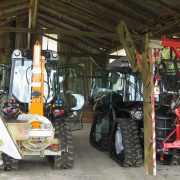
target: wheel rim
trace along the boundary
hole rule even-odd
[[[101,124],[96,124],[95,133],[95,141],[98,142],[102,139],[101,130]]]
[[[122,152],[124,148],[123,143],[121,130],[119,125],[118,124],[117,130],[115,134],[115,151],[117,155],[122,153]]]

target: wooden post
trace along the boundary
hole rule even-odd
[[[118,33],[120,37],[120,40],[126,52],[129,61],[134,72],[140,72],[143,83],[143,96],[144,100],[143,104],[144,122],[144,151],[145,159],[144,157],[145,166],[145,170],[147,175],[156,175],[156,162],[155,135],[155,131],[154,98],[154,84],[153,80],[154,78],[153,71],[153,67],[152,50],[149,45],[148,39],[148,35],[146,35],[145,43],[144,48],[144,52],[141,54],[138,53],[132,40],[130,34],[126,25],[123,20],[121,21],[117,28]]]
[[[29,17],[28,28],[31,28],[36,29],[37,22],[37,18],[38,8],[39,0],[30,0],[29,11]],[[37,39],[37,38],[34,34],[32,37],[31,33],[28,33],[28,42],[27,47],[28,49],[32,47],[33,47],[34,43]]]
[[[146,34],[145,47],[145,51],[142,55],[142,60],[143,58],[142,65],[142,70],[141,77],[143,81],[143,96],[144,100],[143,103],[144,123],[144,156],[145,170],[146,174],[156,175],[156,151],[155,144],[156,146],[155,131],[155,121],[154,102],[154,83],[153,64],[154,64],[152,56],[152,50],[150,46],[149,45],[148,37]]]

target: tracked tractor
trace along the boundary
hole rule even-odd
[[[93,119],[90,134],[90,142],[92,146],[101,151],[109,151],[110,157],[122,166],[140,166],[143,161],[144,137],[143,106],[143,84],[139,73],[134,73],[131,68],[126,57],[118,59],[115,63],[108,64],[106,67],[97,69],[94,80],[93,81],[92,96],[94,100]],[[160,84],[160,89],[155,89],[155,111],[156,125],[155,124],[156,132],[156,152],[159,160],[164,160],[165,163],[172,164],[180,164],[179,137],[179,113],[180,103],[177,92],[179,89],[180,85],[179,81],[176,81],[176,89],[172,88],[170,92],[165,89],[171,88],[164,83],[168,83],[162,78]],[[165,70],[159,67],[164,74]],[[176,95],[176,99],[171,98]],[[175,78],[175,75],[170,75],[174,78]],[[154,73],[158,76],[157,72]],[[162,72],[159,74],[162,76]],[[162,92],[156,92],[160,90]]]
[[[44,158],[47,158],[51,166],[55,169],[63,169],[72,168],[74,160],[74,156],[71,131],[67,122],[68,110],[64,102],[60,96],[60,79],[58,73],[58,56],[57,52],[49,50],[42,50],[38,40],[34,46],[33,51],[25,49],[18,49],[14,50],[12,57],[11,76],[10,80],[9,97],[8,105],[3,108],[0,119],[0,168],[5,170],[18,169],[18,160],[24,159],[27,156],[36,156]]]
[[[142,146],[144,145],[144,158],[146,174],[156,175],[156,155],[161,154],[161,159],[162,161],[164,156],[169,157],[169,162],[176,164],[180,164],[180,138],[179,134],[180,130],[179,111],[180,76],[179,72],[180,52],[180,40],[172,36],[171,39],[162,36],[160,40],[150,39],[147,33],[142,43],[138,44],[142,47],[137,49],[132,39],[125,22],[122,20],[118,25],[117,29],[122,45],[126,52],[127,57],[132,69],[132,72],[140,74],[143,85],[143,106],[140,104],[135,106],[134,111],[131,106],[121,100],[118,102],[116,96],[114,99],[118,103],[113,103],[113,94],[109,98],[103,93],[108,91],[102,90],[101,97],[98,98],[95,105],[95,112],[90,137],[91,144],[102,149],[107,148],[110,152],[110,156],[124,166],[135,166],[139,165],[139,157],[143,158],[139,150],[139,142],[142,133],[144,140]],[[174,64],[175,74],[166,74],[166,68],[160,74],[160,64],[164,62],[162,58],[161,53],[164,48],[170,48],[170,56],[169,63]],[[155,93],[161,95],[164,91],[168,92],[164,95],[168,97],[172,93],[175,97],[168,99],[171,101],[159,101],[156,107],[155,102],[159,98],[155,98]],[[137,85],[135,83],[134,90],[129,91],[125,85],[132,86],[130,85],[136,81],[128,83],[129,79],[126,77],[124,87],[125,93],[130,101],[129,96],[135,94]],[[142,120],[142,125],[139,127],[144,131],[137,133],[137,129],[136,125],[131,124],[131,120],[137,120],[137,117]],[[114,112],[113,115],[109,116],[106,112]],[[143,111],[143,117],[139,118],[142,113],[139,110]],[[137,142],[133,137],[137,137]],[[117,93],[122,96],[119,91]],[[136,135],[132,133],[136,131]],[[134,130],[131,128],[135,127]],[[139,134],[139,139],[137,134]]]
[[[90,141],[93,146],[98,149],[102,151],[109,150],[110,157],[123,166],[141,166],[143,157],[142,145],[143,147],[142,138],[142,126],[143,128],[142,119],[142,115],[143,111],[142,104],[143,99],[142,96],[142,83],[139,74],[133,73],[129,65],[128,60],[124,61],[125,58],[123,58],[123,62],[120,58],[118,61],[120,66],[112,67],[112,64],[102,69],[102,68],[97,70],[94,81],[93,92],[92,94],[95,102],[94,106],[94,110],[93,121],[90,133]]]

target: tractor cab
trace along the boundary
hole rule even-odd
[[[16,101],[20,103],[24,103],[26,104],[30,102],[31,96],[32,77],[32,72],[34,71],[38,71],[38,69],[33,69],[33,54],[31,50],[23,49],[17,49],[13,51],[12,58],[11,77],[10,82],[9,97],[10,101]],[[46,104],[50,102],[57,96],[59,80],[58,79],[58,71],[57,67],[58,63],[58,56],[57,52],[50,50],[42,50],[42,54],[45,58],[45,62],[44,81],[44,103]]]
[[[92,87],[91,96],[93,100],[95,100],[100,96],[105,94],[103,93],[112,93],[117,94],[122,97],[121,98],[122,103],[125,102],[132,102],[130,103],[137,102],[143,102],[143,86],[141,78],[139,73],[134,73],[131,68],[127,60],[125,61],[123,57],[123,62],[121,59],[115,60],[120,62],[119,63],[119,67],[117,66],[117,62],[116,62],[116,66],[113,66],[113,62],[112,64],[108,64],[106,67],[97,69],[95,73],[95,78],[94,76]]]
[[[61,79],[58,72],[58,57],[57,52],[49,50],[42,50],[38,40],[34,46],[34,51],[23,49],[15,49],[12,55],[12,62],[10,83],[9,92],[9,101],[8,106],[5,106],[0,117],[0,139],[2,143],[0,145],[0,169],[10,170],[18,168],[18,160],[23,159],[27,156],[38,156],[42,158],[46,157],[53,168],[58,169],[72,168],[74,160],[72,140],[72,135],[68,120],[68,109],[64,101],[60,96],[60,83]]]

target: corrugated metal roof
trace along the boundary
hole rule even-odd
[[[152,32],[154,37],[158,38],[162,35],[171,35],[173,34],[180,35],[179,27],[180,23],[180,1],[178,0],[105,0],[39,0],[38,8],[37,21],[38,28],[46,27],[46,28],[62,30],[73,31],[71,32],[80,30],[85,32],[116,33],[116,27],[121,19],[125,20],[132,35],[133,39],[136,39],[148,32]],[[1,0],[0,5],[0,26],[6,26],[6,24],[12,20],[20,21],[26,19],[28,22],[30,0]],[[79,41],[84,44],[87,42],[89,46],[100,48],[106,51],[110,51],[119,45],[119,39],[105,36],[103,37],[77,37],[73,36],[71,40]]]

